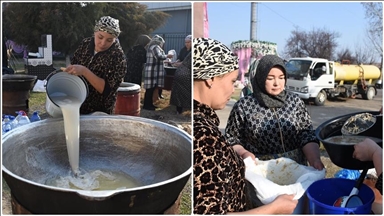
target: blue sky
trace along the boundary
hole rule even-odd
[[[365,32],[368,21],[365,17],[365,10],[362,4],[358,2],[279,2],[259,2],[257,5],[257,39],[263,41],[268,41],[276,43],[279,55],[284,48],[287,40],[290,36],[292,31],[297,26],[299,30],[311,31],[313,29],[324,28],[333,32],[337,32],[341,35],[337,40],[339,49],[348,47],[353,51],[353,47],[357,45],[363,46],[366,36]],[[249,40],[250,36],[251,2],[207,2],[209,26],[209,37],[219,40],[229,46],[233,42],[239,40]]]

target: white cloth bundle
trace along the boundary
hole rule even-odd
[[[257,160],[257,163],[249,157],[244,160],[246,166],[245,177],[255,188],[257,196],[263,204],[267,204],[273,201],[278,196],[284,194],[295,194],[294,199],[300,199],[307,189],[312,183],[325,177],[325,169],[320,171],[312,167],[302,165],[288,158],[281,158],[265,161]]]

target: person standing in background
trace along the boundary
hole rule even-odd
[[[163,61],[168,58],[172,58],[174,56],[169,54],[165,54],[163,47],[165,43],[164,39],[160,35],[155,35],[152,39],[148,46],[146,55],[147,59],[145,66],[144,81],[144,88],[146,89],[144,99],[143,109],[150,110],[155,110],[157,107],[153,103],[159,99],[158,89],[164,87],[164,77],[165,73]]]
[[[176,67],[180,66],[185,57],[191,52],[192,35],[187,35],[185,39],[185,45],[180,51],[178,55],[178,58],[174,64],[173,62],[173,66]]]
[[[183,108],[190,109],[191,109],[191,90],[192,92],[191,83],[191,53],[189,53],[184,59],[181,64],[176,70],[174,78],[172,85],[172,89],[171,93],[170,104],[171,104],[177,107],[176,108],[177,114],[181,114],[183,112]]]
[[[138,84],[140,87],[142,83],[142,76],[144,67],[144,63],[145,65],[147,59],[146,54],[146,50],[147,46],[151,40],[151,38],[147,35],[143,34],[138,37],[134,46],[128,50],[127,55],[127,73],[124,79],[124,82],[128,82],[136,84]]]

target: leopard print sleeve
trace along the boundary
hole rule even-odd
[[[194,183],[194,197],[193,201],[195,214],[225,214],[229,212],[239,212],[246,210],[246,201],[245,190],[244,165],[232,148],[226,143],[225,138],[214,129],[198,123],[194,125]]]

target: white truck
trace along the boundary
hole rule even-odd
[[[328,97],[334,97],[338,96],[348,98],[354,98],[360,93],[364,99],[370,100],[374,98],[377,94],[376,84],[379,84],[381,80],[381,73],[378,67],[371,65],[353,65],[343,62],[343,64],[325,59],[308,57],[306,58],[292,58],[286,63],[287,73],[287,79],[286,90],[296,93],[303,99],[313,101],[317,106],[323,106]]]

